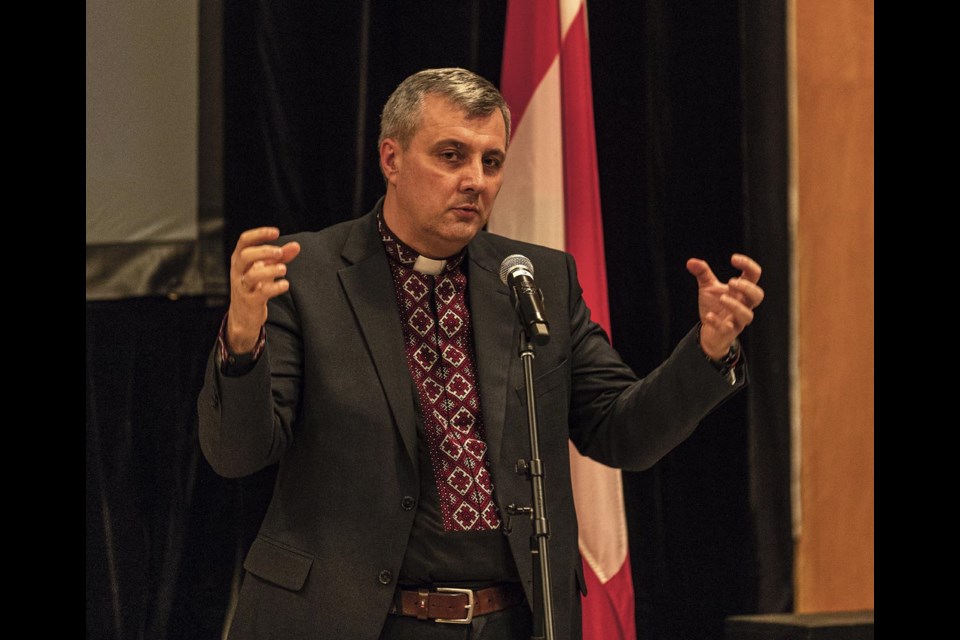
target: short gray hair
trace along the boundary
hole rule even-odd
[[[439,68],[422,70],[406,78],[394,91],[386,102],[381,115],[378,148],[385,138],[395,138],[402,148],[406,148],[420,124],[424,96],[432,94],[441,96],[467,113],[469,117],[481,117],[490,115],[495,109],[499,109],[504,119],[507,146],[510,140],[511,120],[509,107],[496,87],[486,79],[468,70],[460,68]]]

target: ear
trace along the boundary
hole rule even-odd
[[[402,149],[397,141],[392,138],[386,138],[380,143],[379,153],[381,169],[387,181],[392,183],[395,179],[402,164]]]

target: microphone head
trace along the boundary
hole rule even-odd
[[[528,272],[531,278],[534,276],[534,269],[531,261],[523,255],[518,254],[514,254],[507,257],[502,261],[499,273],[501,282],[506,285],[508,284],[508,278],[511,273],[518,269],[522,269]]]

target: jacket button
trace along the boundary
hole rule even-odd
[[[393,577],[391,572],[387,570],[382,570],[379,574],[378,578],[380,583],[386,585],[392,581]]]
[[[401,505],[403,509],[409,511],[413,509],[416,503],[416,501],[413,497],[409,496],[404,496],[401,501]]]

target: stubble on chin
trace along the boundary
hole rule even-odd
[[[456,254],[472,241],[483,226],[477,226],[477,222],[457,221],[443,225],[438,235],[446,247],[441,258]]]

